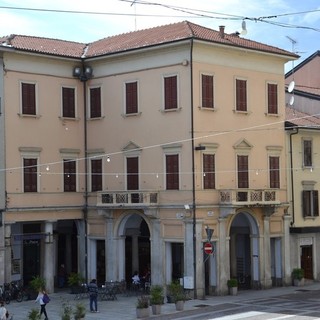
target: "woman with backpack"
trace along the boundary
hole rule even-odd
[[[49,301],[49,298],[45,290],[39,290],[38,296],[37,297],[35,301],[35,302],[39,302],[40,306],[40,318],[43,313],[45,317],[45,320],[48,320],[48,318],[46,310],[46,305]]]

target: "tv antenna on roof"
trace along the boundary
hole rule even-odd
[[[136,7],[135,2],[138,0],[133,0],[130,6],[134,6],[134,10],[135,24],[135,32],[137,28],[136,19]]]

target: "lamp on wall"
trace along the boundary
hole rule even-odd
[[[86,66],[80,67],[78,66],[73,69],[73,76],[80,79],[80,81],[84,82],[88,80],[93,77],[93,71],[92,67],[88,66]]]

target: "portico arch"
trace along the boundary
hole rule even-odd
[[[245,211],[239,211],[234,217],[230,225],[230,277],[238,279],[240,289],[247,289],[251,288],[253,283],[259,283],[259,230],[257,222],[253,215],[249,212]]]

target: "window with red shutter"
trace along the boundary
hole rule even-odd
[[[131,83],[126,83],[126,87],[125,85],[126,91],[126,114],[133,114],[138,113],[138,91],[137,93],[138,87],[138,83],[136,82],[129,82]]]
[[[270,184],[270,188],[280,188],[280,158],[276,156],[270,156],[269,159],[269,170],[270,170],[269,174]]]
[[[138,190],[139,188],[139,158],[137,157],[127,157],[126,162],[127,160],[127,190]]]
[[[238,188],[249,188],[249,183],[248,164],[248,156],[244,155],[238,155],[237,157],[237,161],[238,179]]]
[[[268,114],[277,114],[278,112],[278,102],[277,85],[275,84],[270,84],[269,82],[268,87]]]
[[[99,87],[95,87],[97,88],[90,88],[90,118],[100,118],[101,116],[101,88]]]
[[[101,191],[102,189],[102,159],[91,159],[91,191]]]
[[[166,189],[169,190],[179,190],[179,155],[175,154],[173,155],[166,155]]]
[[[21,83],[22,107],[22,114],[29,115],[36,115],[36,88],[35,84],[27,83]]]
[[[165,77],[164,80],[164,96],[165,94],[164,101],[165,105],[164,108],[165,110],[176,109],[178,108],[177,93],[177,76],[171,76],[169,77]]]
[[[236,79],[236,110],[239,111],[247,111],[247,81],[245,80]]]
[[[64,173],[64,192],[75,192],[76,190],[76,162],[75,160],[65,159],[64,161],[63,159]]]
[[[37,192],[37,176],[38,178],[37,169],[37,159],[24,158],[23,160],[24,172],[24,192]]]
[[[213,76],[209,75],[206,75],[202,74],[202,107],[205,108],[214,108],[214,93],[213,80],[214,80]]]
[[[302,199],[303,205],[302,203],[303,211],[303,215],[304,217],[308,217],[319,216],[318,194],[318,190],[303,190],[302,193]]]
[[[62,101],[63,105],[62,107],[63,117],[71,118],[75,118],[75,90],[74,88],[64,87],[62,89]]]
[[[211,154],[203,154],[203,165],[204,185],[204,189],[215,189],[215,155]]]

